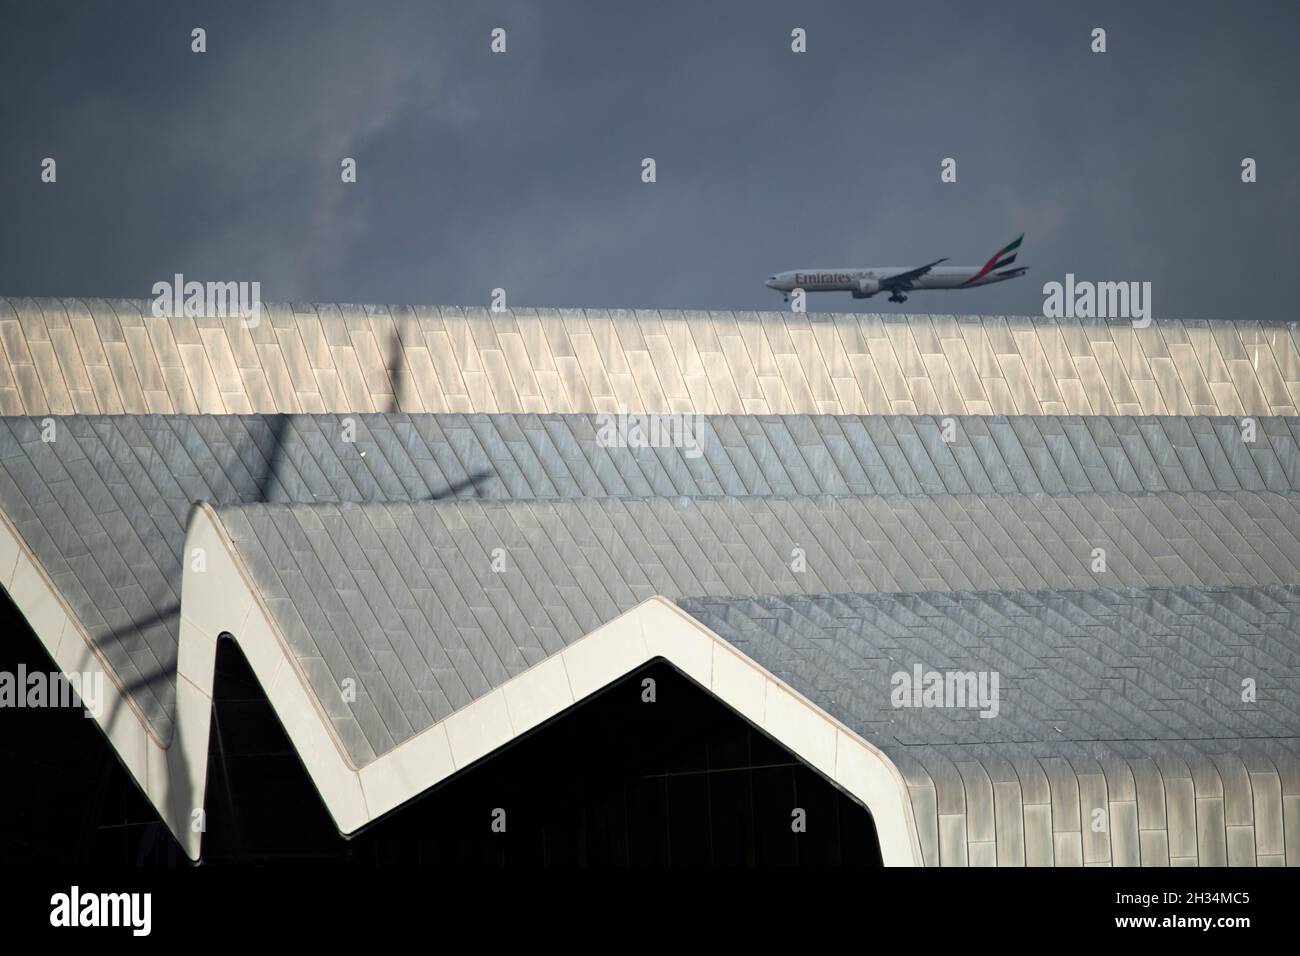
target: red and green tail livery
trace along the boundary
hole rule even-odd
[[[1013,263],[1016,258],[1016,252],[1024,237],[1023,233],[1014,240],[1000,250],[986,262],[984,266],[973,276],[962,284],[964,285],[974,284],[988,274]]]

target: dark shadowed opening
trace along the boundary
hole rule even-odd
[[[871,816],[865,808],[663,660],[650,663],[346,839],[339,835],[241,651],[229,640],[219,642],[206,800],[205,864],[276,863],[455,866],[576,865],[880,865],[880,853]],[[76,711],[0,709],[0,773],[9,784],[0,790],[0,863],[160,865],[183,863],[179,848],[92,722]],[[54,667],[20,615],[5,598],[2,669]],[[653,681],[654,702],[646,701],[648,680]]]
[[[219,653],[216,732],[222,737],[210,760],[204,862],[315,858],[367,864],[484,865],[880,864],[880,853],[869,811],[663,660],[655,662],[622,679],[361,831],[349,841],[339,838],[238,648],[227,640]],[[645,701],[647,679],[654,681],[654,702]],[[493,823],[504,818],[505,832],[494,832]],[[794,832],[796,815],[803,820],[804,832]]]
[[[98,866],[177,865],[185,860],[181,849],[119,759],[99,727],[78,708],[0,708],[0,865],[33,866],[94,865]],[[0,588],[0,670],[17,676],[20,667],[49,674],[59,670],[4,590]]]

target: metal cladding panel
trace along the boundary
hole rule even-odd
[[[951,463],[935,465],[932,458],[962,447],[964,429],[986,427],[984,419],[962,419],[953,445],[942,441],[943,422],[933,418],[721,417],[695,423],[697,444],[654,448],[602,440],[602,420],[593,415],[184,415],[17,417],[0,420],[0,504],[165,739],[170,704],[184,523],[191,503],[421,501],[448,492],[506,498],[656,494],[697,498],[713,494],[897,493],[900,487],[939,495],[969,487]],[[1043,555],[1042,545],[1021,521],[996,528],[1032,550],[1029,561],[1010,548],[1011,569],[968,528],[984,512],[943,498],[861,509],[859,525],[835,529],[818,508],[773,504],[734,519],[716,510],[658,509],[673,547],[660,553],[656,568],[634,573],[629,551],[598,548],[578,562],[606,581],[611,558],[634,594],[768,590],[909,589],[1024,585]],[[774,547],[787,554],[796,546],[822,554],[801,584],[785,564],[760,561],[754,554]],[[1267,446],[1289,462],[1297,456],[1294,422],[1266,420]],[[1083,420],[1019,422],[1021,436],[1047,431],[1086,433]],[[612,604],[598,591],[589,598],[597,621],[628,602],[628,591],[616,585]],[[1048,489],[1029,471],[1008,491],[1036,495]],[[336,578],[340,551],[324,548],[319,566]],[[1185,560],[1202,574],[1215,572],[1194,548]],[[865,561],[863,575],[846,577],[838,569],[855,564],[851,554]],[[722,443],[726,435],[745,435],[745,454]],[[1294,561],[1300,551],[1284,532],[1278,546]],[[268,594],[286,598],[283,582],[268,574]],[[740,540],[751,544],[731,562],[720,557]],[[816,452],[843,437],[839,458]],[[266,561],[287,545],[268,538]],[[639,535],[621,532],[615,538],[635,549]],[[492,476],[476,488],[465,483],[479,472]],[[1237,434],[1233,423],[1220,423],[1227,443]],[[1126,491],[1154,490],[1134,480]]]
[[[388,412],[525,411],[592,412],[632,409],[658,412],[936,414],[1189,415],[1212,408],[1219,415],[1300,415],[1300,382],[1278,378],[1276,369],[1295,369],[1300,332],[1285,322],[1210,323],[1160,319],[1136,331],[1129,322],[1013,317],[763,313],[638,313],[597,310],[489,310],[406,306],[264,303],[257,323],[238,316],[208,319],[154,317],[152,300],[0,298],[0,378],[17,384],[5,397],[7,414]],[[51,368],[50,329],[67,324],[69,315],[96,318],[79,322],[78,346]],[[1226,346],[1241,356],[1228,379],[1210,386],[1203,371]],[[1063,335],[1072,343],[1070,361],[1045,362]],[[1165,340],[1181,342],[1173,360]],[[763,348],[735,347],[749,337]]]
[[[1027,716],[1048,707],[1065,732],[1107,731],[1146,714],[1150,726],[1170,735],[1169,679],[1137,681],[1120,669],[1098,671],[1101,644],[1128,661],[1145,657],[1139,634],[1153,634],[1147,608],[1180,601],[1222,615],[1216,594],[1198,580],[1137,581],[1137,592],[1100,587],[1097,580],[1083,577],[1091,591],[1073,591],[1080,574],[1067,559],[1075,549],[1034,516],[1041,500],[1008,497],[1003,521],[1019,526],[1018,536],[1064,562],[1036,569],[1031,581],[1057,590],[1029,597],[1000,628],[971,622],[990,613],[982,598],[945,593],[962,585],[927,556],[945,547],[930,526],[941,505],[983,507],[985,499],[673,499],[495,500],[462,499],[418,504],[243,505],[217,509],[258,587],[289,598],[279,604],[289,642],[301,656],[321,657],[298,606],[316,607],[345,596],[344,614],[383,662],[402,660],[396,647],[438,647],[446,640],[445,621],[453,621],[475,677],[492,687],[527,668],[541,652],[537,627],[566,645],[643,599],[645,580],[666,597],[683,599],[753,595],[757,605],[788,605],[791,621],[814,614],[813,597],[830,581],[850,589],[833,631],[816,630],[813,646],[824,647],[829,632],[850,656],[877,638],[876,618],[857,610],[867,598],[851,592],[914,590],[875,595],[872,611],[921,618],[926,628],[908,631],[915,660],[937,666],[945,661],[996,661],[1012,676],[1049,664],[1057,680],[1047,683],[1006,675],[1008,686],[1032,696],[1032,706],[1010,707],[1000,721],[966,720],[970,727],[996,726],[1013,735]],[[1210,705],[1181,702],[1180,729],[1206,735],[1225,725],[1266,735],[1284,733],[1291,716],[1267,707],[1244,713],[1227,699]],[[1275,620],[1240,621],[1235,634],[1259,633],[1254,666],[1292,667],[1295,654],[1286,648],[1286,628],[1295,628],[1295,587],[1279,587],[1251,597],[1276,605]],[[1174,627],[1166,631],[1201,651],[1202,660],[1187,666],[1165,661],[1180,682],[1202,679],[1205,654],[1224,662],[1243,658],[1241,649],[1211,627]],[[430,689],[386,723],[383,733],[399,741],[445,715]],[[889,520],[900,510],[917,518],[905,534],[906,548],[885,540],[869,545],[860,529]],[[1125,692],[1085,720],[1074,715],[1091,688],[1127,680]],[[1116,529],[1129,504],[1148,508],[1156,499],[1106,495],[1095,507]],[[336,544],[349,554],[341,581],[322,571]],[[556,594],[566,612],[538,618],[537,593]],[[831,650],[807,654],[802,662],[819,673],[836,664]],[[1122,634],[1095,608],[1106,601],[1129,629]],[[395,695],[392,679],[369,690],[373,700]],[[929,737],[923,725],[901,722],[897,733]],[[851,693],[866,708],[871,689],[860,681]],[[337,529],[329,538],[306,533],[316,523]],[[1064,664],[1061,649],[1075,641],[1081,646]],[[1300,569],[1283,569],[1294,585],[1300,585]],[[918,721],[936,719],[924,708]],[[787,598],[763,597],[777,589]]]
[[[1256,589],[1099,589],[1087,591],[928,593],[682,598],[681,606],[781,678],[795,660],[817,676],[814,701],[880,745],[900,749],[944,743],[987,744],[1082,741],[1286,738],[1294,735],[1300,709],[1295,681],[1300,665],[1300,588],[1273,586]],[[972,696],[965,706],[915,706],[921,690],[910,690],[917,667],[923,674],[956,672],[998,675],[996,713]],[[1146,760],[1123,788],[1107,777],[1108,798],[1139,802],[1144,826],[1166,826],[1165,798],[1156,764]],[[1213,625],[1215,614],[1246,597],[1272,605],[1253,619],[1237,618],[1235,631]],[[1113,686],[1104,720],[1089,724],[1075,718],[1080,696]],[[1271,689],[1266,698],[1244,704],[1236,675],[1248,667],[1266,676]],[[1053,787],[1054,813],[1078,820],[1089,808]],[[1185,650],[1182,656],[1151,662],[1146,649],[1170,642]],[[1245,771],[1241,766],[1242,798],[1233,802],[1247,818],[1253,814]],[[1070,777],[1099,771],[1052,766],[1048,773]],[[1080,650],[1071,669],[1062,666],[1061,650],[1069,646]],[[1164,712],[1176,705],[1183,710],[1185,723],[1173,726]],[[1146,682],[1139,671],[1154,665],[1160,672],[1159,682]],[[1161,624],[1155,609],[1176,609]],[[1199,782],[1198,793],[1214,795]],[[1026,798],[1041,803],[1039,792]]]
[[[896,595],[874,594],[685,599],[679,603],[697,618],[887,752],[908,779],[925,861],[931,866],[964,858],[955,841],[965,835],[972,864],[985,851],[989,822],[984,780],[992,782],[993,830],[998,865],[1152,865],[1284,863],[1296,823],[1285,796],[1300,775],[1300,700],[1295,691],[1300,655],[1300,588],[1270,586],[1246,589],[1156,589]],[[923,671],[999,674],[1000,701],[996,719],[980,719],[976,707],[941,701],[930,707],[894,694],[919,664]],[[1267,698],[1243,702],[1238,675],[1249,670],[1270,686]],[[1105,692],[1098,722],[1077,720],[1081,696],[1093,697]],[[1178,652],[1153,658],[1149,652],[1162,646]],[[1062,650],[1077,650],[1066,665]]]

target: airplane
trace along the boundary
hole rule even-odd
[[[868,298],[882,291],[890,292],[889,301],[902,303],[908,299],[907,292],[918,289],[958,289],[986,285],[1022,276],[1028,271],[1028,267],[1006,268],[1015,261],[1018,249],[1024,237],[1023,233],[1001,249],[981,267],[941,266],[946,257],[916,268],[891,267],[793,270],[772,275],[766,281],[767,287],[783,292],[785,301],[790,301],[790,295],[797,288],[810,292],[849,291],[855,299]]]

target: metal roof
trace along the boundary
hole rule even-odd
[[[675,600],[697,623],[887,754],[903,774],[925,862],[1300,862],[1299,828],[1300,336],[1295,323],[1118,322],[985,317],[533,310],[506,312],[390,306],[269,305],[256,328],[232,319],[152,319],[147,300],[0,299],[0,571],[46,647],[61,661],[84,635],[165,752],[191,693],[194,741],[206,747],[204,641],[194,624],[229,597],[263,609],[266,634],[249,651],[285,650],[272,691],[288,727],[319,714],[331,736],[302,755],[325,795],[320,756],[335,745],[353,768],[404,766],[437,728],[532,678],[651,595]],[[962,708],[895,708],[888,697],[893,674],[913,667],[1000,675],[999,720]],[[611,446],[600,414],[630,410],[686,415],[693,443],[668,447]],[[213,543],[229,551],[228,595],[195,591],[182,565],[198,502],[208,503]],[[105,729],[171,824],[188,813],[183,790],[160,797],[177,766],[160,770],[111,725]],[[364,821],[411,795],[371,772]],[[1103,805],[1113,828],[1100,838],[1085,817]],[[337,693],[347,678],[357,682],[355,702]]]
[[[906,777],[924,859],[929,865],[1033,865],[1300,864],[1294,837],[1300,781],[1300,587],[1175,588],[822,595],[744,598],[688,598],[678,602],[703,624],[881,748]],[[997,719],[983,719],[978,701],[965,706],[896,706],[892,693],[914,670],[999,675]]]
[[[1156,319],[1144,329],[1119,320],[1045,319],[1041,317],[520,309],[501,312],[455,307],[265,303],[256,327],[234,317],[154,318],[150,299],[0,298],[0,414],[332,412],[538,412],[635,411],[715,413],[1233,415],[1300,415],[1300,325],[1294,322]]]
[[[1245,444],[1235,419],[960,418],[954,443],[943,442],[941,421],[932,417],[714,416],[701,421],[697,458],[686,448],[611,448],[599,442],[597,415],[502,415],[73,416],[50,419],[0,418],[0,505],[121,675],[164,740],[168,732],[186,515],[195,499],[218,505],[428,500],[452,487],[491,498],[699,498],[760,495],[774,500],[750,505],[604,503],[611,516],[632,508],[631,534],[638,535],[635,513],[675,515],[690,536],[719,533],[710,522],[715,514],[745,540],[771,534],[760,550],[772,565],[742,593],[782,593],[782,589],[977,587],[1004,584],[1084,586],[1093,578],[1082,563],[1104,536],[1121,543],[1110,561],[1125,583],[1239,583],[1272,581],[1272,562],[1235,554],[1237,506],[1187,499],[1219,516],[1225,538],[1198,542],[1178,524],[1203,518],[1149,501],[1071,496],[1120,488],[1136,493],[1215,488],[1293,491],[1298,480],[1300,419],[1262,418],[1254,444]],[[810,495],[883,495],[870,507],[845,502],[848,523],[833,533],[823,504],[809,505]],[[1269,506],[1289,515],[1289,499],[1242,494],[1238,504],[1265,521],[1259,541],[1268,541]],[[1060,500],[1027,504],[1052,532],[1042,540],[1007,494],[1053,495]],[[807,581],[783,570],[796,546],[813,555]],[[1071,556],[1055,577],[1042,571],[1060,562],[1038,558],[1044,548]],[[1300,560],[1283,533],[1283,580]],[[690,566],[699,556],[693,545],[669,562]],[[1115,506],[1147,516],[1148,524],[1112,514]],[[1151,550],[1142,538],[1164,534],[1174,542]],[[492,476],[474,489],[464,482],[479,471]],[[875,556],[859,567],[845,549]],[[657,587],[692,575],[661,575]],[[350,418],[355,441],[342,438]],[[984,540],[1002,542],[981,555]]]
[[[682,608],[892,755],[918,746],[1092,742],[1112,745],[1141,741],[1199,741],[1220,749],[1252,739],[1293,736],[1300,723],[1300,586],[1273,586],[1254,588],[1164,588],[977,592],[864,593],[680,599]],[[978,708],[893,706],[894,675],[911,675],[916,664],[926,671],[997,672],[1002,693],[996,719],[981,719]],[[1242,700],[1244,678],[1257,680],[1257,700]]]
[[[598,499],[299,506],[247,505],[218,509],[218,515],[268,607],[357,763],[383,752],[654,594],[670,598],[944,590],[1092,590],[1113,585],[1158,588],[1300,584],[1300,497],[1246,492],[1185,495],[994,496]],[[337,688],[346,676],[359,679],[358,701],[351,707],[336,706]],[[1093,546],[1109,547],[1107,572],[1091,571]]]

